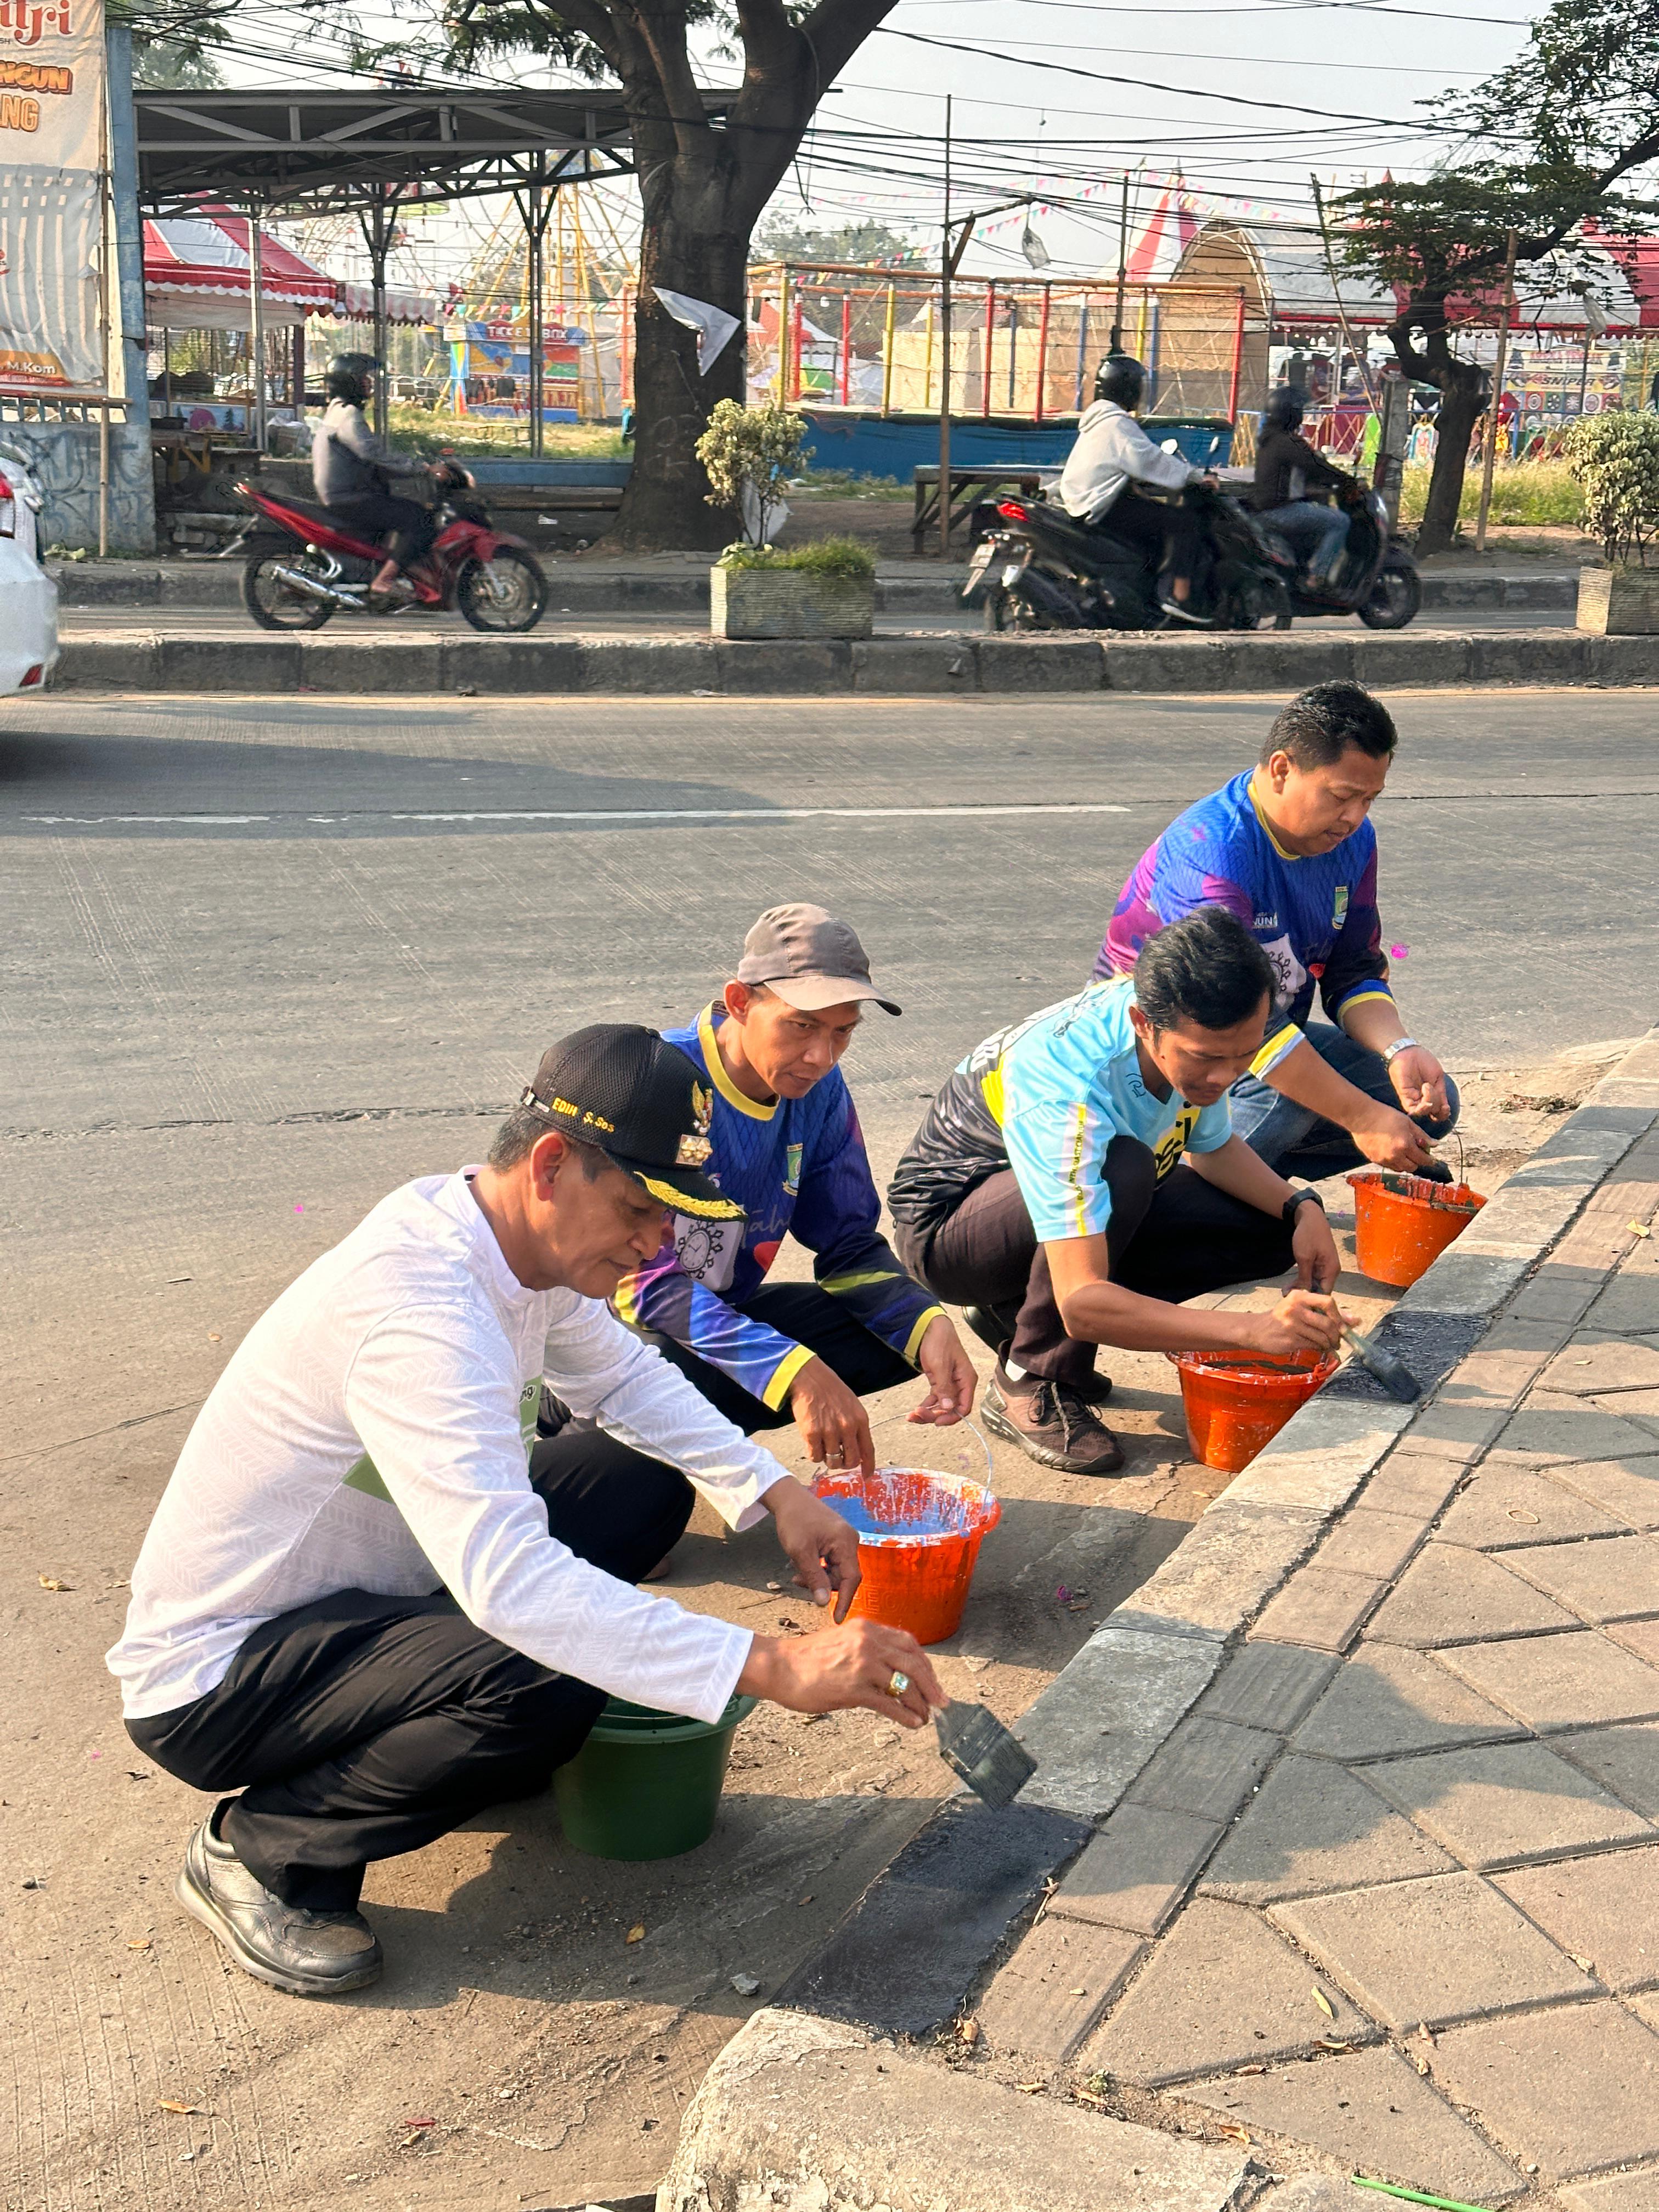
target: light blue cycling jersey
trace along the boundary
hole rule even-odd
[[[1178,1164],[1183,1152],[1212,1152],[1227,1142],[1232,1132],[1226,1097],[1201,1109],[1174,1093],[1158,1099],[1143,1079],[1129,1012],[1135,999],[1131,976],[1097,983],[984,1041],[948,1078],[900,1163],[888,1196],[893,1216],[924,1231],[956,1210],[969,1190],[997,1171],[1012,1166],[1039,1240],[1056,1241],[1104,1233],[1110,1220],[1111,1198],[1103,1174],[1108,1146],[1121,1133],[1139,1139],[1152,1150],[1160,1180]]]

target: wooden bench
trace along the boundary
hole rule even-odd
[[[966,520],[986,490],[996,488],[1017,489],[1030,498],[1045,482],[1051,482],[1060,473],[1055,465],[1008,464],[1001,466],[951,466],[951,530]],[[911,532],[915,552],[921,554],[930,529],[937,543],[939,520],[939,470],[936,465],[915,468],[915,504]]]

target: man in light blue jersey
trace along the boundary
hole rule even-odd
[[[1091,1476],[1116,1471],[1122,1452],[1094,1410],[1109,1395],[1110,1381],[1093,1373],[1097,1344],[1163,1352],[1229,1348],[1276,1353],[1334,1346],[1340,1328],[1330,1292],[1340,1261],[1316,1195],[1289,1185],[1231,1131],[1226,1092],[1262,1047],[1275,981],[1267,957],[1231,915],[1208,906],[1154,936],[1128,976],[1098,983],[986,1041],[949,1076],[899,1164],[888,1194],[900,1257],[937,1295],[967,1306],[1000,1357],[982,1409],[985,1424],[1047,1466]],[[1269,1313],[1187,1310],[1180,1302],[1242,1281],[1278,1275],[1295,1265],[1299,1285]]]

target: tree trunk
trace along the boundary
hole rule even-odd
[[[744,400],[748,222],[733,223],[727,204],[730,191],[711,162],[702,178],[685,179],[684,172],[700,165],[683,153],[674,163],[676,182],[644,223],[634,335],[635,435],[634,467],[609,544],[621,550],[718,550],[740,534],[740,524],[730,510],[708,504],[708,481],[694,448],[716,403],[725,398]],[[697,368],[697,334],[672,319],[651,289],[658,283],[726,309],[741,325],[704,375]]]
[[[1487,404],[1487,382],[1483,372],[1471,365],[1458,364],[1455,374],[1435,378],[1442,394],[1437,424],[1437,445],[1424,516],[1415,538],[1415,551],[1421,556],[1447,550],[1454,544],[1472,434]]]

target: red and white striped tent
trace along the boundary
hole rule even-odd
[[[198,216],[144,221],[143,239],[147,320],[151,329],[247,329],[250,320],[249,225],[247,218],[216,210]],[[366,321],[373,319],[373,295],[368,285],[336,278],[262,228],[260,234],[262,317],[267,328],[294,327],[309,315]],[[442,320],[442,305],[434,296],[388,287],[385,309],[389,323],[434,325]]]
[[[1179,176],[1167,184],[1133,241],[1127,258],[1127,276],[1131,283],[1159,282],[1172,276],[1183,252],[1200,228],[1200,220],[1183,180]]]
[[[218,213],[144,221],[143,246],[147,320],[152,329],[247,329],[250,319],[249,227],[248,218]],[[262,228],[260,237],[262,310],[267,327],[294,326],[309,314],[333,314],[340,287],[334,278]]]

